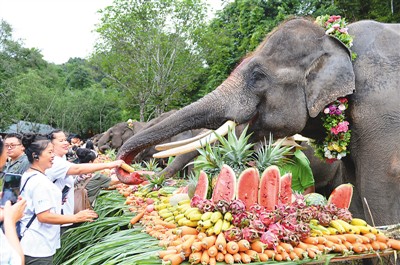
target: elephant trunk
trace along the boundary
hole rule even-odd
[[[141,131],[130,138],[125,142],[119,150],[117,155],[118,159],[121,159],[130,164],[137,155],[144,149],[159,143],[166,139],[185,131],[192,129],[199,129],[203,128],[212,129],[216,129],[228,120],[232,120],[238,123],[246,122],[254,113],[257,103],[253,104],[249,104],[249,97],[238,93],[232,86],[232,77],[230,77],[218,88],[201,99],[185,107],[158,123],[146,129]],[[129,184],[129,173],[121,169],[117,169],[117,175],[120,181]],[[245,106],[241,107],[240,104],[248,104],[248,107]]]

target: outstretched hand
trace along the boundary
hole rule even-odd
[[[79,212],[75,214],[76,220],[77,223],[84,222],[93,222],[98,216],[98,215],[95,211],[88,209],[80,211]]]

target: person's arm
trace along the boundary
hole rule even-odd
[[[23,215],[26,205],[26,199],[21,199],[12,206],[10,201],[7,201],[4,207],[4,218],[3,225],[5,233],[7,240],[12,248],[17,252],[21,259],[22,265],[25,264],[24,259],[24,255],[17,233],[16,229],[16,225],[17,221],[21,219]]]
[[[73,223],[90,222],[94,221],[94,219],[98,217],[97,213],[92,210],[83,210],[73,215],[63,215],[49,212],[51,211],[49,210],[42,212],[38,214],[37,215],[38,220],[42,223],[53,224],[60,224],[60,225],[64,224]]]
[[[105,169],[111,169],[116,167],[120,167],[123,163],[126,163],[122,160],[117,160],[112,162],[104,163],[91,163],[75,164],[71,165],[67,172],[67,175],[79,175],[96,172],[97,171]]]

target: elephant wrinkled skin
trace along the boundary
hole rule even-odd
[[[361,21],[348,25],[348,32],[355,37],[352,49],[358,57],[352,62],[347,48],[338,40],[325,34],[325,29],[301,17],[283,22],[276,30],[269,34],[265,40],[253,53],[246,57],[219,87],[199,100],[180,110],[161,122],[133,136],[119,149],[118,157],[130,162],[143,149],[186,130],[204,128],[215,129],[228,120],[233,120],[239,124],[250,122],[249,131],[253,132],[253,142],[267,137],[270,132],[277,138],[298,134],[321,141],[324,135],[320,114],[324,107],[339,97],[348,96],[349,102],[348,116],[352,132],[350,147],[350,155],[343,159],[348,178],[353,183],[360,198],[366,198],[375,221],[376,225],[392,224],[400,221],[400,66],[400,24],[385,24],[372,21]],[[121,170],[118,173],[121,180],[126,173]],[[364,207],[365,217],[370,221],[368,211]],[[362,207],[359,199],[357,204]]]

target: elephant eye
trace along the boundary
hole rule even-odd
[[[252,72],[249,82],[249,86],[254,88],[258,88],[263,82],[267,77],[265,73],[261,71],[257,70],[256,70]]]

